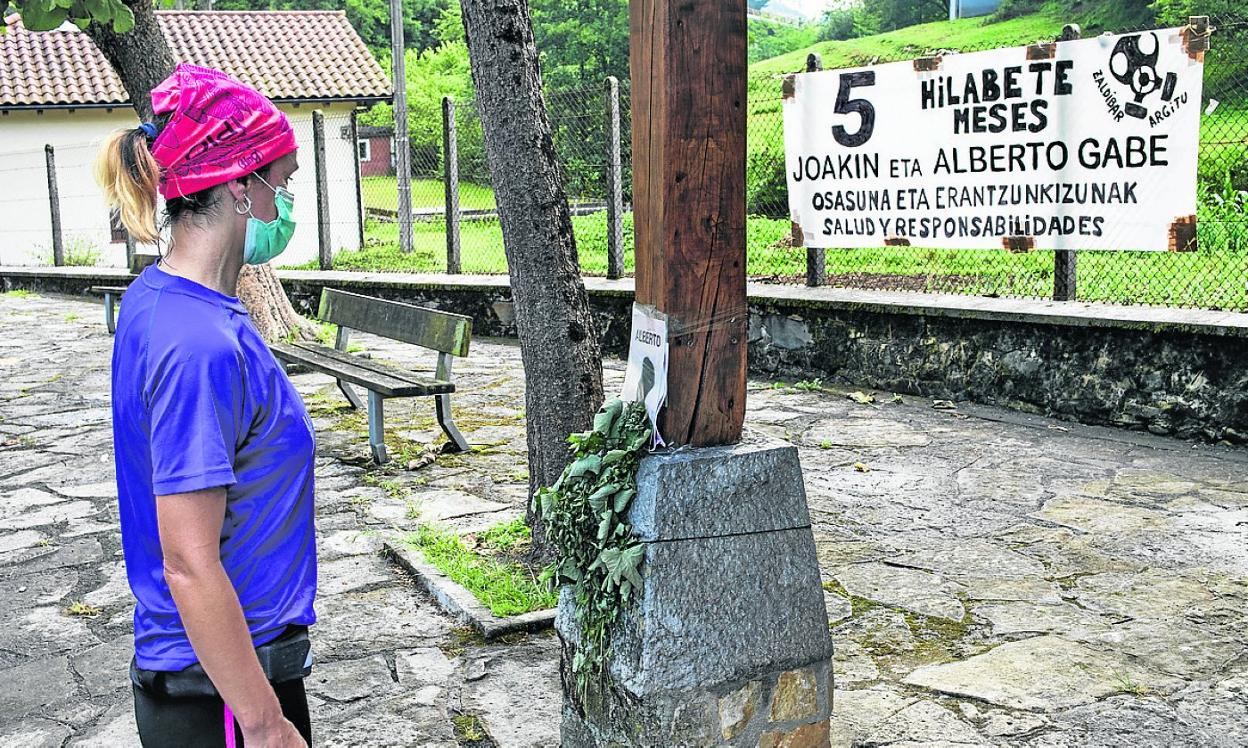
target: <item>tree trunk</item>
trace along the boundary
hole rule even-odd
[[[556,481],[569,460],[568,434],[588,430],[604,396],[598,335],[581,277],[568,205],[543,98],[540,72],[527,0],[461,0],[462,11],[485,146],[503,234],[526,381],[526,420],[531,493]],[[535,555],[541,557],[549,551],[530,505],[528,520],[533,530]]]
[[[158,23],[151,0],[124,0],[135,16],[135,28],[124,34],[116,34],[108,24],[91,23],[86,32],[117,73],[129,94],[132,105],[142,121],[151,121],[153,117],[149,92],[174,70],[173,58]],[[315,327],[295,313],[272,267],[265,265],[253,268],[245,268],[239,279],[237,293],[247,308],[259,332],[266,341],[272,342],[286,339],[293,333],[305,339],[315,339]]]
[[[213,8],[213,0],[196,0],[195,9],[201,11],[211,11]]]
[[[109,24],[92,23],[87,27],[86,32],[117,73],[130,96],[131,102],[141,121],[151,121],[153,117],[149,92],[173,72],[174,66],[172,55],[159,26],[150,0],[126,0],[126,4],[134,14],[135,24],[131,31],[118,35]]]

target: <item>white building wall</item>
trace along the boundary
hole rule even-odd
[[[67,255],[77,250],[98,251],[100,265],[122,266],[126,263],[124,243],[111,243],[108,209],[92,173],[100,142],[113,129],[136,126],[137,120],[130,108],[10,111],[0,116],[0,265],[51,264],[52,244],[44,146],[51,143],[55,151],[63,236]],[[321,106],[325,114],[332,250],[358,248],[360,228],[356,194],[355,151],[351,140],[342,138],[342,128],[349,123],[350,103]],[[311,112],[320,105],[282,105],[297,134],[300,168],[291,186],[295,196],[295,215],[298,226],[290,247],[275,263],[283,266],[315,261],[318,256],[317,207]],[[140,247],[139,251],[155,252],[155,247]]]

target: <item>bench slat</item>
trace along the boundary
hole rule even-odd
[[[419,383],[339,360],[320,350],[313,350],[284,343],[274,343],[269,346],[277,358],[284,361],[301,364],[343,380],[377,392],[385,397],[427,396],[453,393],[455,388],[452,383],[429,379]]]
[[[329,358],[347,365],[353,366],[414,384],[426,386],[438,381],[431,377],[418,374],[392,365],[343,352],[335,349],[313,343],[301,342],[295,342],[291,345],[314,354]]]
[[[323,290],[318,316],[323,320],[345,327],[374,334],[461,357],[468,354],[472,323],[469,317],[327,288]]]
[[[102,295],[107,293],[112,294],[123,294],[128,288],[124,286],[93,286],[88,289],[91,294]]]

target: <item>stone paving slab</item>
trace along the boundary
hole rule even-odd
[[[837,653],[833,745],[1248,746],[1248,450],[1187,443],[967,404],[937,410],[929,400],[878,393],[874,404],[859,404],[842,392],[753,382],[747,426],[799,446]],[[517,348],[509,343],[482,340],[457,368],[456,418],[475,451],[410,471],[400,459],[382,469],[367,466],[364,415],[349,410],[329,379],[313,374],[294,377],[318,428],[318,529],[321,560],[320,621],[312,631],[319,665],[309,688],[318,745],[457,745],[454,717],[475,716],[495,746],[557,745],[559,696],[556,639],[539,633],[488,646],[458,626],[378,552],[384,533],[408,532],[429,521],[470,533],[522,515],[526,492],[523,376]],[[108,406],[109,336],[103,331],[98,305],[78,298],[0,295],[0,620],[0,746],[135,745],[132,709],[124,675],[132,612],[117,530]],[[429,399],[387,403],[391,453],[416,455],[438,433]],[[433,363],[410,347],[359,335],[358,341],[374,357],[425,369]],[[622,366],[606,363],[608,389],[619,388]]]

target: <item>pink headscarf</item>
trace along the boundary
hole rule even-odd
[[[267,98],[240,81],[218,70],[180,63],[172,75],[150,92],[155,114],[173,113],[150,149],[161,170],[159,190],[164,198],[182,197],[249,174],[296,149],[297,143],[289,121]]]

